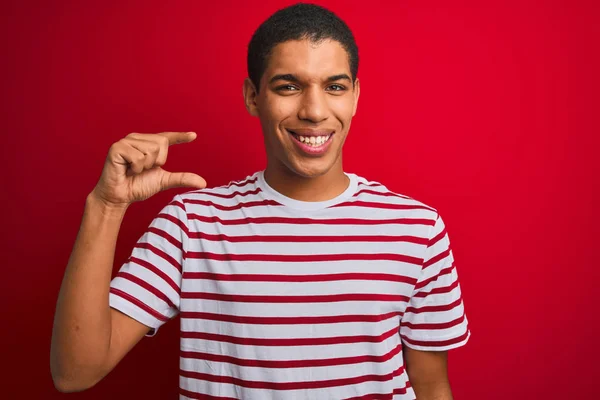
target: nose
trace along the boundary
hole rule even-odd
[[[326,93],[316,87],[311,87],[306,89],[302,96],[300,107],[298,111],[298,119],[308,121],[314,123],[322,122],[328,118],[328,109],[327,102],[325,97]]]

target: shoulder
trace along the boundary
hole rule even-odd
[[[439,214],[437,209],[429,205],[406,194],[391,190],[387,186],[380,182],[367,179],[358,175],[354,175],[357,182],[357,188],[353,198],[354,201],[377,204],[381,207],[386,207],[386,205],[390,207],[407,210],[413,210],[426,217],[436,220]]]
[[[225,185],[210,188],[198,189],[186,192],[176,196],[174,200],[182,203],[188,213],[198,209],[198,206],[205,208],[227,209],[240,203],[256,200],[259,196],[261,190],[258,184],[258,172],[247,176],[243,179],[232,181]]]

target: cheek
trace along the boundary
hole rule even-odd
[[[290,119],[294,114],[294,106],[292,101],[284,97],[270,98],[268,97],[263,101],[259,110],[259,116],[261,123],[264,136],[265,134],[265,139],[272,145],[278,146],[278,143],[281,143],[281,136],[284,132],[280,129],[282,124],[285,124],[285,121]]]
[[[271,100],[267,99],[262,103],[259,111],[259,115],[264,128],[268,128],[268,131],[272,131],[278,123],[282,118],[285,113],[285,108],[281,102]]]
[[[272,101],[270,109],[272,110],[273,121],[278,123],[287,119],[294,115],[295,106],[294,99],[284,97],[280,97]]]
[[[351,120],[354,107],[354,103],[352,98],[349,96],[343,99],[337,99],[340,101],[335,101],[331,106],[332,111],[338,120],[343,124],[343,128],[347,128]]]

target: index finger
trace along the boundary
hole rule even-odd
[[[158,135],[166,137],[168,140],[170,145],[192,142],[197,136],[195,132],[162,132],[157,134]]]

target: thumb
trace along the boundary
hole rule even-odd
[[[165,173],[163,177],[161,186],[162,190],[180,187],[191,187],[199,189],[202,189],[206,187],[206,182],[203,178],[198,175],[191,173],[173,173],[165,171]]]

